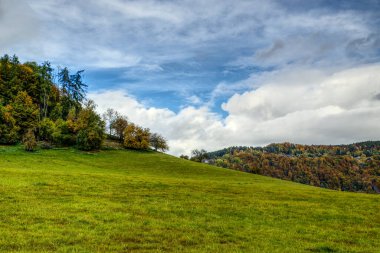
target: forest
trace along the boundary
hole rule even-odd
[[[303,145],[288,143],[273,144],[263,147],[232,147],[213,152],[195,152],[191,160],[206,162],[221,167],[288,180],[309,185],[337,190],[346,191],[376,193],[380,193],[380,141],[369,141],[346,145]]]
[[[86,98],[88,85],[83,82],[83,69],[71,73],[67,67],[54,69],[49,62],[38,64],[34,62],[21,63],[17,56],[4,55],[0,60],[0,145],[13,145],[22,143],[27,151],[35,151],[38,147],[45,148],[56,146],[76,147],[81,150],[97,150],[101,148],[106,138],[120,143],[121,147],[133,149],[152,149],[165,151],[169,148],[164,137],[157,133],[151,133],[149,129],[136,125],[125,116],[110,108],[101,116],[96,111],[96,103]]]

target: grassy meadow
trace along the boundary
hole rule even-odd
[[[0,147],[0,252],[7,252],[293,252],[380,252],[380,196],[360,193],[338,192],[192,162],[155,152],[140,152],[121,150],[112,150],[90,153],[69,149],[40,150],[33,153],[27,153],[20,147]]]

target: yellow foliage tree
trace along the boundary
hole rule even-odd
[[[124,143],[123,143],[125,148],[136,149],[142,150],[147,149],[149,148],[150,130],[147,128],[143,128],[132,123],[131,123],[125,128],[124,133]]]

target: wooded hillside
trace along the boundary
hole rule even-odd
[[[303,145],[287,143],[273,144],[263,147],[232,147],[206,154],[208,157],[207,162],[222,167],[273,177],[330,189],[346,191],[375,192],[380,193],[380,141],[369,141],[347,145]]]
[[[49,62],[38,64],[34,62],[21,63],[16,56],[10,57],[6,55],[0,58],[0,144],[11,145],[19,143],[23,143],[27,151],[35,150],[39,141],[41,147],[48,148],[52,146],[74,146],[82,150],[95,150],[100,149],[105,138],[117,139],[122,147],[134,149],[152,149],[165,151],[169,148],[164,138],[156,133],[151,134],[149,128],[143,128],[129,121],[126,117],[109,108],[102,118],[96,111],[96,105],[93,101],[86,99],[87,84],[84,83],[82,77],[84,69],[71,73],[67,67],[53,69]],[[107,125],[107,134],[104,132]]]

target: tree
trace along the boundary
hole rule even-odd
[[[125,128],[124,133],[124,141],[123,143],[125,148],[136,149],[141,150],[148,149],[149,147],[149,143],[150,133],[148,128],[143,128],[136,125],[132,123],[131,123]]]
[[[71,82],[70,75],[69,71],[67,67],[64,68],[59,70],[58,73],[58,81],[60,85],[62,93],[65,96],[70,96],[71,92]]]
[[[74,131],[74,129],[69,126],[68,122],[62,119],[59,119],[55,121],[55,126],[54,131],[52,135],[53,143],[56,144],[66,146],[71,146],[76,144],[76,134]]]
[[[168,144],[167,146],[167,140],[166,142],[165,138],[160,135],[156,133],[153,133],[150,137],[150,146],[152,146],[153,147],[155,151],[160,150],[164,152],[168,150],[169,148]]]
[[[189,160],[189,156],[188,155],[184,155],[182,154],[181,153],[180,158],[187,160]]]
[[[190,160],[198,162],[202,162],[207,159],[208,159],[208,154],[206,150],[202,149],[201,150],[196,149],[191,151],[192,155],[192,156]]]
[[[111,125],[111,127],[115,132],[115,133],[118,138],[120,143],[123,143],[125,134],[124,133],[129,123],[127,117],[117,114],[116,113],[116,117],[114,120]]]
[[[10,105],[3,107],[0,102],[0,144],[13,144],[17,143],[20,138],[19,136],[19,132],[20,128],[16,125],[16,121],[12,115],[10,111],[11,111],[10,108],[12,107],[8,106]]]
[[[78,112],[80,110],[81,102],[84,102],[87,85],[83,83],[82,79],[83,70],[78,71],[74,74],[70,74],[70,73],[67,67],[65,67],[58,72],[58,80],[61,87],[62,96],[61,103],[63,107],[64,115],[67,115],[68,111],[74,106]]]
[[[39,109],[37,105],[33,103],[32,98],[24,91],[18,93],[16,97],[11,102],[9,109],[12,115],[16,121],[16,123],[20,128],[20,135],[23,136],[28,129],[33,129],[37,128],[38,124]]]
[[[39,130],[38,132],[39,140],[47,141],[49,142],[53,141],[53,134],[55,130],[55,124],[52,120],[48,118],[44,118],[39,124]]]
[[[75,123],[75,129],[77,132],[77,148],[84,150],[95,150],[100,149],[102,143],[104,138],[105,123],[102,120],[100,116],[95,112],[96,104],[90,99],[85,105],[85,107],[79,112],[77,121]]]
[[[49,96],[51,93],[53,85],[53,69],[50,64],[49,62],[45,62],[38,68],[38,72],[40,79],[40,84],[41,82],[40,89],[41,89],[40,96],[41,105],[40,110],[42,118],[46,118],[47,117]]]
[[[109,136],[113,135],[112,134],[112,125],[117,117],[118,115],[118,114],[114,109],[110,108],[109,107],[103,115],[102,114],[103,119],[106,123],[108,127],[109,131]]]
[[[84,71],[85,70],[81,70],[74,73],[76,74],[70,75],[70,86],[71,98],[76,102],[74,103],[79,104],[84,101],[87,87],[88,87],[87,84],[83,83],[82,78],[83,80],[82,75]]]

